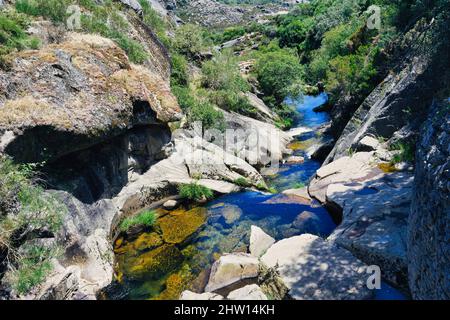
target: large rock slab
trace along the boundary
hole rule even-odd
[[[220,257],[213,265],[208,283],[205,289],[206,292],[212,292],[228,286],[241,280],[258,277],[258,268],[259,262],[257,258],[245,253],[235,253],[233,254],[227,254]]]
[[[289,294],[292,298],[300,300],[311,299],[331,299],[335,300],[362,299],[370,298],[372,294],[366,285],[367,276],[365,264],[354,257],[350,252],[316,236],[307,234],[282,240],[276,243],[262,256],[261,261],[264,265],[270,268],[276,268],[282,280],[289,290]]]
[[[374,152],[358,152],[351,156],[345,156],[324,166],[318,170],[316,175],[309,187],[310,194],[329,208],[336,214],[341,215],[342,222],[328,239],[349,250],[357,257],[369,265],[375,264],[381,268],[382,276],[407,291],[406,229],[411,199],[412,184],[413,178],[411,173],[403,172],[388,174],[377,167],[377,162]]]
[[[230,292],[227,297],[228,300],[268,300],[267,296],[266,296],[258,285],[254,284],[250,285],[248,285]]]
[[[382,170],[378,169],[374,163],[375,159],[373,152],[360,152],[350,156],[346,156],[320,168],[316,173],[316,177],[310,182],[308,189],[309,194],[322,203],[328,202],[326,196],[329,185],[337,183],[359,183],[366,180],[382,176],[383,174]]]
[[[10,70],[0,72],[0,137],[6,132],[14,132],[14,137],[3,144],[3,151],[19,161],[28,162],[38,162],[55,159],[73,152],[88,148],[124,133],[134,126],[163,123],[180,119],[181,112],[175,97],[171,94],[169,84],[160,74],[145,67],[130,64],[125,52],[111,40],[97,36],[72,33],[67,36],[67,40],[62,43],[49,45],[37,51],[24,51],[16,54]]]
[[[407,226],[407,221],[410,209],[413,180],[412,174],[403,172],[392,174],[384,174],[381,178],[365,181],[359,184],[349,184],[341,183],[330,185],[327,191],[327,199],[343,209],[343,221],[328,239],[351,251],[354,255],[368,264],[378,265],[381,269],[382,276],[408,291],[407,278],[406,240]]]
[[[267,234],[260,228],[256,226],[252,225],[251,227],[250,240],[250,244],[249,248],[250,252],[253,256],[258,257],[262,256],[271,245],[275,243],[275,239],[270,236]]]

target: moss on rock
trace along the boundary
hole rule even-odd
[[[175,215],[170,214],[158,220],[158,224],[162,232],[162,237],[166,243],[174,244],[178,244],[183,242],[193,234],[205,223],[206,219],[206,208],[194,208],[194,209],[181,213],[179,212]]]

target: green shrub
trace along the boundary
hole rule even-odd
[[[248,83],[241,76],[238,65],[238,62],[235,56],[229,51],[225,51],[221,53],[217,53],[212,60],[205,62],[202,67],[202,85],[203,87],[215,90],[226,90],[234,92],[247,91],[250,87]]]
[[[234,27],[229,27],[224,30],[222,34],[222,37],[221,42],[225,42],[239,37],[244,35],[246,32],[245,28],[241,26],[238,26]]]
[[[34,16],[42,16],[51,20],[55,22],[65,22],[67,15],[67,10],[68,6],[73,2],[69,0],[17,0],[15,4],[16,10],[23,13]]]
[[[48,248],[41,246],[33,245],[29,246],[25,245],[26,248],[22,248],[23,253],[17,264],[17,268],[13,272],[13,286],[19,294],[25,294],[33,288],[44,281],[49,273],[52,271],[52,266],[51,259],[56,257],[57,250],[53,248]]]
[[[16,165],[9,159],[5,157],[0,157],[0,251],[7,254],[6,263],[12,272],[11,285],[21,294],[25,293],[43,281],[51,268],[51,259],[57,255],[58,247],[46,248],[36,245],[30,245],[26,244],[21,247],[19,252],[17,235],[21,234],[20,239],[32,240],[36,230],[46,230],[53,233],[58,232],[62,225],[64,215],[67,210],[64,204],[54,196],[48,193],[34,181],[35,171],[39,165]],[[18,210],[18,212],[8,212],[11,210]]]
[[[400,141],[393,144],[388,148],[391,150],[399,151],[399,153],[394,155],[390,163],[393,165],[397,163],[406,162],[408,162],[413,163],[415,159],[415,145],[411,143],[407,143],[403,142]]]
[[[219,90],[215,91],[210,91],[209,94],[210,101],[219,107],[224,110],[237,112],[244,115],[251,116],[256,114],[256,110],[251,104],[248,98],[240,92],[237,93],[229,90]]]
[[[138,226],[142,226],[149,227],[153,226],[156,221],[157,217],[157,216],[156,212],[149,210],[150,211],[145,211],[138,214],[137,215],[125,218],[121,223],[119,229],[124,232],[128,231],[131,227]]]
[[[193,57],[199,53],[203,50],[205,46],[205,42],[203,36],[201,27],[193,24],[186,24],[177,28],[172,44],[174,49],[179,53],[191,57]]]
[[[294,55],[284,50],[280,50],[273,52],[269,52],[261,56],[258,60],[256,67],[256,73],[260,86],[266,97],[272,97],[275,104],[281,104],[287,96],[296,96],[300,94],[301,90],[301,81],[303,74],[303,69],[299,62],[298,58]]]
[[[280,40],[280,46],[286,46],[293,47],[297,46],[304,41],[305,41],[308,33],[312,28],[314,22],[314,18],[309,17],[301,20],[294,20],[288,24],[279,28],[278,33]]]
[[[2,11],[0,14],[0,66],[5,67],[8,63],[6,56],[16,50],[33,49],[37,49],[40,45],[39,39],[33,37],[29,37],[24,30],[28,27],[29,24],[25,15],[19,14],[13,11]]]
[[[200,122],[202,123],[203,129],[216,129],[221,131],[225,131],[225,121],[223,113],[215,108],[214,105],[207,101],[203,100],[199,101],[196,101],[194,105],[192,105],[188,112],[187,118],[189,123]]]
[[[179,195],[183,198],[184,198],[195,201],[202,201],[206,199],[207,200],[213,198],[213,194],[212,190],[206,187],[194,182],[195,183],[185,184],[179,186]]]
[[[184,112],[188,112],[190,109],[194,107],[197,102],[191,91],[188,87],[177,86],[173,86],[171,92],[176,96],[178,103]]]
[[[171,55],[172,68],[171,79],[171,85],[174,86],[187,86],[189,82],[188,62],[184,56],[176,53],[175,53]]]
[[[233,181],[233,183],[241,187],[250,187],[252,184],[251,183],[247,181],[248,180],[242,177],[240,177]]]

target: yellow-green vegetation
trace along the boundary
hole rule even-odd
[[[7,55],[17,50],[32,49],[36,49],[40,46],[40,42],[37,38],[28,36],[25,31],[29,24],[26,15],[17,13],[13,10],[2,10],[0,13],[0,67],[6,67],[8,63]]]
[[[137,257],[131,257],[124,261],[123,267],[127,275],[132,278],[149,277],[156,279],[177,269],[184,259],[180,251],[173,245],[164,245],[153,250],[140,255]]]
[[[248,180],[243,177],[240,177],[233,181],[233,183],[241,187],[250,187],[252,185]]]
[[[113,40],[126,52],[130,60],[135,63],[144,63],[149,57],[145,49],[142,44],[130,36],[130,27],[129,23],[123,14],[123,6],[118,2],[111,0],[104,0],[101,5],[93,0],[18,0],[15,4],[15,8],[18,12],[26,14],[30,16],[41,16],[54,22],[62,25],[70,15],[68,9],[72,5],[78,5],[82,7],[81,22],[82,31],[89,33],[95,33]],[[143,22],[149,26],[164,42],[168,41],[165,36],[166,23],[150,6],[147,1],[140,1],[143,9]]]
[[[280,46],[284,48],[294,48],[299,52],[301,61],[306,67],[306,78],[312,86],[319,81],[323,81],[333,103],[342,95],[351,94],[357,104],[372,90],[379,80],[382,67],[386,62],[385,49],[411,22],[417,21],[417,17],[430,15],[433,10],[429,9],[434,6],[437,13],[440,5],[445,5],[445,1],[438,0],[434,1],[411,0],[405,1],[372,0],[314,0],[301,4],[287,15],[276,17],[275,22]],[[365,25],[372,12],[366,10],[372,5],[377,5],[381,7],[381,29],[369,28]]]
[[[212,190],[204,186],[203,186],[196,182],[193,182],[189,184],[183,184],[179,186],[179,195],[183,198],[184,198],[195,201],[202,201],[207,200],[212,198],[214,194],[213,194]]]
[[[413,143],[409,143],[401,142],[402,141],[395,143],[390,146],[390,150],[394,150],[399,151],[393,157],[390,164],[394,164],[402,162],[410,162],[410,163],[414,162],[415,156],[415,146]]]
[[[59,231],[67,208],[52,195],[44,191],[42,187],[38,185],[37,180],[33,175],[38,165],[15,165],[11,160],[0,156],[0,251],[6,252],[6,259],[0,263],[5,264],[13,272],[9,273],[11,285],[21,294],[25,293],[43,281],[52,267],[50,261],[56,255],[57,247],[53,246],[49,248],[30,242],[38,232],[44,230],[54,234]],[[30,241],[21,246],[19,254],[19,245],[26,240]]]
[[[176,244],[182,243],[198,230],[206,221],[206,209],[198,207],[175,215],[171,214],[167,215],[163,217],[158,220],[158,225],[162,232],[162,236],[163,240],[167,243]]]
[[[129,230],[131,228],[137,226],[149,227],[153,226],[156,221],[157,217],[157,215],[155,211],[151,210],[147,210],[140,213],[136,215],[129,217],[126,218],[121,222],[119,227],[121,231],[125,232]]]
[[[197,25],[193,24],[186,24],[177,28],[174,38],[172,41],[172,46],[175,51],[190,58],[193,58],[207,48],[207,43],[203,35],[203,31],[201,27]]]
[[[153,300],[178,300],[182,292],[187,288],[189,284],[194,278],[193,274],[192,274],[188,265],[184,264],[182,268],[176,273],[170,275],[167,279],[165,283],[165,289]]]

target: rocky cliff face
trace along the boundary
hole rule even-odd
[[[414,142],[421,124],[426,120],[427,110],[435,94],[448,83],[449,79],[450,44],[446,37],[449,28],[447,16],[444,14],[428,22],[420,20],[414,28],[405,35],[398,45],[397,64],[393,70],[364,101],[354,113],[347,109],[335,112],[332,129],[339,134],[339,127],[345,126],[334,148],[325,162],[328,163],[343,156],[347,155],[349,149],[358,150],[361,139],[368,135],[393,142],[400,140]],[[352,116],[350,120],[342,115],[343,112]],[[347,106],[352,104],[348,101]]]
[[[448,257],[450,245],[448,241],[449,207],[448,165],[449,159],[449,105],[447,100],[443,103],[435,103],[430,114],[429,110],[434,98],[442,95],[450,88],[448,26],[447,13],[443,12],[430,21],[419,21],[405,36],[398,48],[397,64],[390,73],[353,113],[348,109],[335,111],[332,127],[339,138],[324,164],[309,185],[309,194],[338,214],[342,214],[342,223],[328,239],[350,251],[358,258],[366,263],[380,266],[383,278],[401,288],[407,293],[410,289],[413,298],[426,299],[444,299],[449,297],[448,275],[449,265]],[[410,158],[408,163],[397,164],[399,151],[392,151],[392,146],[399,142],[413,146],[419,138],[415,163]],[[349,113],[350,119],[337,117],[340,112]],[[415,164],[416,169],[415,176],[411,173]],[[339,126],[344,128],[340,134]],[[425,128],[420,131],[425,121]]]
[[[429,116],[421,132],[421,140],[418,145],[415,176],[415,183],[411,211],[408,222],[408,255],[409,283],[413,297],[417,299],[450,299],[450,244],[449,240],[450,220],[450,112],[450,102],[448,100],[440,103],[434,103]]]

